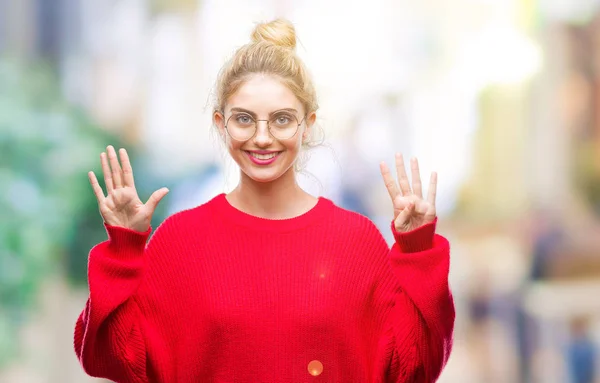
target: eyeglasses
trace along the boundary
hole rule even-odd
[[[256,134],[257,128],[258,121],[266,121],[268,126],[268,130],[273,137],[279,140],[284,140],[292,138],[297,132],[299,127],[304,121],[306,116],[299,122],[294,114],[282,111],[276,113],[268,120],[255,120],[250,114],[243,112],[235,112],[226,120],[225,129],[232,139],[239,141],[246,141],[252,138]]]

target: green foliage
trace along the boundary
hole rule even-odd
[[[94,244],[106,239],[94,196],[87,180],[87,171],[92,170],[99,174],[99,154],[108,142],[119,146],[117,138],[109,135],[91,122],[82,111],[68,104],[61,96],[59,86],[51,69],[41,64],[32,65],[8,59],[0,59],[0,365],[6,362],[16,348],[16,329],[24,320],[28,309],[32,308],[36,294],[44,277],[53,272],[64,272],[65,264],[72,281],[84,282],[88,251]],[[94,219],[95,225],[79,226]]]

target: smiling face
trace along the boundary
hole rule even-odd
[[[293,179],[294,165],[299,153],[303,141],[307,138],[316,117],[314,111],[305,116],[306,112],[303,105],[290,89],[273,76],[257,74],[250,77],[227,101],[223,110],[224,115],[216,111],[213,118],[231,156],[239,166],[242,172],[242,178],[246,177],[250,180],[263,183],[275,181],[283,177]],[[248,132],[252,130],[253,120],[271,120],[271,130],[277,137],[270,133],[266,121],[257,121],[255,134],[249,138]],[[300,125],[294,135],[293,131],[297,125],[296,120]]]

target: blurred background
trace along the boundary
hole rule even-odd
[[[313,73],[320,99],[319,123],[326,135],[326,145],[315,149],[300,180],[308,191],[371,217],[389,240],[390,203],[377,166],[381,159],[392,165],[394,151],[419,158],[423,178],[438,171],[439,231],[452,241],[451,283],[458,310],[453,354],[439,382],[556,382],[579,383],[600,382],[600,9],[600,0],[146,0],[0,0],[0,383],[72,383],[101,381],[84,376],[73,353],[72,336],[74,324],[87,296],[86,266],[89,249],[107,238],[86,173],[91,169],[100,174],[99,154],[108,144],[129,149],[142,201],[162,185],[172,189],[153,218],[154,228],[172,212],[198,205],[236,185],[238,172],[211,133],[211,93],[219,68],[238,46],[246,43],[255,23],[282,16],[295,22],[300,42],[297,50]]]

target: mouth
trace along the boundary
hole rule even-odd
[[[268,165],[274,162],[279,156],[282,152],[259,153],[255,152],[245,151],[251,161],[256,164],[261,165]]]

